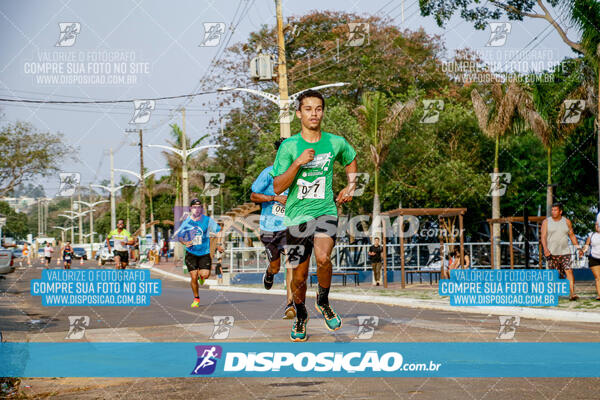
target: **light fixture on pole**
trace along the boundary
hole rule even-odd
[[[100,204],[108,202],[108,200],[100,200],[100,201],[89,203],[91,202],[79,201],[75,201],[84,205],[85,205],[89,208],[90,216],[90,227],[91,239],[90,243],[91,247],[91,252],[93,255],[94,247],[93,249],[94,241],[94,235],[93,237],[94,228],[93,221],[94,223],[93,216],[93,211],[96,211],[92,208]]]
[[[116,171],[128,173],[138,178],[142,191],[140,198],[143,210],[140,214],[140,225],[142,236],[145,237],[146,233],[145,210],[145,179],[150,176],[156,173],[164,171],[169,171],[170,169],[163,168],[147,172],[142,175],[134,171],[125,169],[121,169],[115,168],[114,171]]]
[[[216,90],[221,91],[241,91],[246,92],[260,96],[278,105],[280,112],[280,124],[282,125],[281,136],[285,138],[289,137],[289,129],[284,129],[283,125],[289,125],[290,121],[289,122],[290,105],[304,92],[308,90],[317,90],[330,87],[338,87],[350,84],[346,82],[336,82],[336,83],[321,85],[303,90],[289,96],[289,99],[281,99],[282,96],[247,88],[243,88],[223,87]]]

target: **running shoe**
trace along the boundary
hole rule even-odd
[[[200,303],[199,299],[194,299],[194,300],[191,305],[191,308],[195,308],[199,307]]]
[[[265,272],[263,276],[263,284],[266,290],[270,290],[272,288],[274,280],[274,275],[269,273],[270,272],[266,271]]]
[[[291,341],[296,342],[301,342],[307,340],[307,334],[306,329],[308,317],[305,319],[298,319],[297,317],[293,324],[290,336]]]
[[[293,302],[291,302],[286,305],[286,306],[283,319],[294,319],[296,316],[296,310],[295,310]]]
[[[321,305],[315,303],[316,308],[323,316],[325,320],[326,327],[331,331],[335,331],[341,328],[342,324],[341,318],[329,304]]]

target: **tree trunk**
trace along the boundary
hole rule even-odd
[[[129,203],[127,203],[126,212],[126,228],[130,233],[130,226],[129,209]]]
[[[551,147],[548,147],[547,152],[547,182],[546,205],[546,215],[548,218],[551,214],[551,209],[553,201],[552,173],[552,154]]]
[[[375,183],[373,203],[373,220],[371,232],[371,238],[377,237],[381,237],[382,230],[382,226],[380,212],[380,198],[378,192],[378,171],[376,168],[374,179]]]

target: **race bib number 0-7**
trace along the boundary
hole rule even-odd
[[[298,191],[297,196],[298,199],[325,199],[325,183],[326,177],[320,177],[315,180],[316,181],[310,182],[302,179],[298,179],[297,183],[298,187]]]
[[[285,216],[285,206],[282,204],[277,202],[273,205],[272,209],[272,213],[274,216],[283,217]]]

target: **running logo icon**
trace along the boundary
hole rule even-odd
[[[69,316],[69,323],[70,327],[65,339],[73,340],[82,339],[84,336],[86,327],[89,327],[90,320],[89,316]]]
[[[203,42],[198,47],[215,47],[220,43],[221,37],[225,32],[225,23],[221,22],[204,23],[204,27],[205,33]]]
[[[504,46],[512,27],[510,23],[506,22],[489,22],[490,30],[490,37],[486,45],[488,47],[497,47]]]
[[[508,185],[511,181],[511,173],[490,173],[491,183],[490,189],[488,192],[488,196],[499,197],[504,195],[506,191]]]
[[[376,327],[378,326],[379,318],[376,316],[358,316],[358,327],[355,339],[359,339],[363,340],[372,338]]]
[[[357,197],[362,195],[364,193],[365,189],[368,184],[370,177],[371,176],[367,173],[358,173],[354,174],[350,174],[350,179],[354,178],[355,188],[353,195],[353,197]]]
[[[424,113],[419,123],[431,124],[432,123],[437,123],[439,119],[440,113],[444,108],[444,100],[423,100]]]
[[[496,339],[500,339],[507,340],[513,339],[516,332],[516,327],[520,326],[520,316],[499,316],[500,326],[498,334]]]
[[[59,188],[57,196],[63,196],[68,197],[73,195],[80,182],[80,173],[59,173],[60,184]]]
[[[221,186],[225,180],[225,173],[205,173],[204,176],[205,183],[204,188],[204,195],[212,197],[218,195],[220,191]]]
[[[285,245],[284,250],[288,260],[291,264],[298,264],[302,258],[304,254],[305,250],[305,246],[303,245]]]
[[[155,100],[134,100],[134,114],[129,124],[143,124],[148,122],[150,118],[152,112],[155,108]]]
[[[222,355],[222,346],[210,346],[202,345],[200,346],[195,346],[198,357],[196,365],[194,369],[191,373],[191,375],[209,375],[215,372],[217,363],[217,359],[221,359]]]
[[[370,27],[369,23],[359,22],[361,23],[348,23],[348,29],[349,31],[348,35],[348,39],[345,46],[358,47],[362,46],[365,42],[365,40],[368,45],[370,42],[370,35],[369,33]]]
[[[80,23],[76,22],[70,22],[66,23],[59,23],[59,28],[60,32],[58,40],[54,47],[70,47],[74,45],[77,37],[80,33],[81,27]]]
[[[561,120],[561,123],[566,124],[574,124],[579,122],[585,107],[585,100],[564,100],[564,114]]]
[[[228,339],[230,332],[233,327],[234,321],[234,316],[213,316],[214,323],[214,327],[210,339],[221,340]]]

